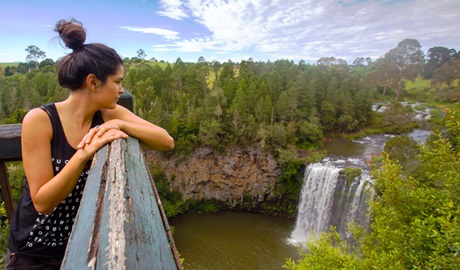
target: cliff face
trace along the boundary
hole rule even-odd
[[[249,195],[253,202],[260,202],[271,197],[271,193],[275,186],[276,177],[281,173],[281,167],[272,156],[255,147],[246,147],[248,148],[229,149],[224,153],[215,152],[208,148],[201,148],[197,150],[191,155],[185,158],[176,155],[168,157],[153,151],[147,151],[146,156],[148,160],[159,165],[162,170],[170,180],[170,189],[181,192],[184,200],[191,199],[201,200],[216,199],[227,203],[230,207],[234,207],[242,203],[244,197],[247,201]]]

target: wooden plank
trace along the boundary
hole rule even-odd
[[[168,224],[146,165],[138,140],[130,137],[126,140],[120,139],[111,143],[104,162],[98,152],[96,163],[91,170],[78,215],[76,219],[62,268],[64,269],[181,269],[180,264]],[[105,179],[99,182],[89,177],[99,177]],[[84,210],[92,213],[83,213]],[[94,186],[100,183],[100,187]]]
[[[146,156],[142,154],[145,167],[148,174],[149,179],[155,195],[155,197],[159,211],[162,217],[164,228],[174,257],[176,265],[178,268],[180,270],[182,269],[182,265],[180,261],[179,253],[178,253],[172,233],[168,220],[161,202],[159,194],[156,188],[155,182],[154,181],[150,173],[145,157]]]
[[[86,269],[94,269],[94,265],[96,260],[97,250],[99,246],[97,242],[100,222],[98,220],[100,214],[103,210],[101,207],[101,198],[104,194],[106,177],[108,150],[109,146],[107,145],[97,152],[93,160],[92,167],[88,176],[79,210],[75,219],[74,224],[66,252],[61,269],[75,270]]]
[[[133,112],[133,99],[131,94],[128,90],[124,89],[124,93],[120,95],[120,99],[118,100],[118,104],[126,108],[132,112]]]
[[[22,159],[21,146],[21,138],[22,124],[13,124],[11,125],[0,125],[0,160],[4,162],[9,161],[17,161]]]
[[[11,191],[11,187],[9,181],[7,169],[5,162],[12,161],[19,161],[22,159],[21,146],[21,140],[22,124],[13,124],[11,125],[0,125],[0,183],[1,195],[5,205],[8,220],[10,220],[14,209],[14,204]]]
[[[109,183],[104,200],[104,211],[101,222],[100,245],[97,261],[96,269],[102,268],[107,269],[178,269],[158,206],[140,148],[137,139],[129,138],[127,145],[124,141],[112,145],[110,156],[110,169],[107,176]]]
[[[107,185],[104,198],[102,203],[104,210],[101,217],[99,244],[99,251],[97,255],[96,265],[95,269],[124,269],[125,259],[126,237],[123,230],[124,224],[129,217],[124,200],[125,197],[123,187],[126,182],[126,176],[123,171],[125,170],[124,157],[122,149],[126,149],[126,144],[123,139],[116,142],[111,143],[110,153],[108,162],[109,164],[107,172]]]
[[[1,194],[3,201],[4,201],[8,220],[11,220],[11,218],[14,208],[14,204],[12,196],[11,189],[8,178],[7,168],[5,163],[4,162],[0,162],[0,184]]]
[[[129,169],[127,173],[128,181],[129,185],[127,191],[129,205],[131,215],[130,222],[126,224],[126,230],[127,234],[131,239],[127,242],[128,260],[126,265],[128,269],[145,269],[149,267],[152,269],[169,269],[176,264],[170,241],[165,230],[164,221],[160,211],[158,203],[143,155],[139,145],[133,142],[129,144],[130,149],[126,154],[126,165]]]

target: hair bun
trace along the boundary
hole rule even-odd
[[[81,49],[83,47],[86,40],[86,32],[83,27],[82,23],[74,19],[69,20],[71,21],[61,20],[56,24],[55,31],[59,33],[60,38],[62,39],[65,44],[65,46],[73,50]]]

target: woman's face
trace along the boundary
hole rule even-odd
[[[120,96],[124,91],[121,83],[123,79],[123,67],[120,65],[117,70],[117,72],[113,75],[109,75],[106,81],[98,90],[97,100],[100,102],[102,107],[111,109],[115,108]]]

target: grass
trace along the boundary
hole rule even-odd
[[[168,64],[172,66],[170,67],[174,66],[174,63],[158,62],[152,61],[148,61],[148,62],[152,67],[156,66],[160,66],[163,70],[166,69],[166,68]]]
[[[344,169],[346,177],[347,177],[348,185],[349,187],[352,183],[356,177],[361,176],[362,172],[363,171],[359,168],[355,168],[354,167],[350,168],[346,168]]]
[[[431,84],[431,80],[428,80],[424,79],[420,76],[418,76],[414,81],[406,80],[406,89],[417,89],[430,88]]]
[[[129,64],[130,68],[135,68],[139,66],[147,64],[151,66],[152,67],[158,66],[162,69],[164,70],[167,66],[168,64],[172,66],[174,66],[174,64],[163,62],[159,62],[155,61],[145,60],[146,61],[135,63],[137,62],[132,62]]]
[[[3,69],[7,66],[18,66],[19,63],[17,62],[7,63],[9,62],[0,62],[0,68],[4,68]]]

